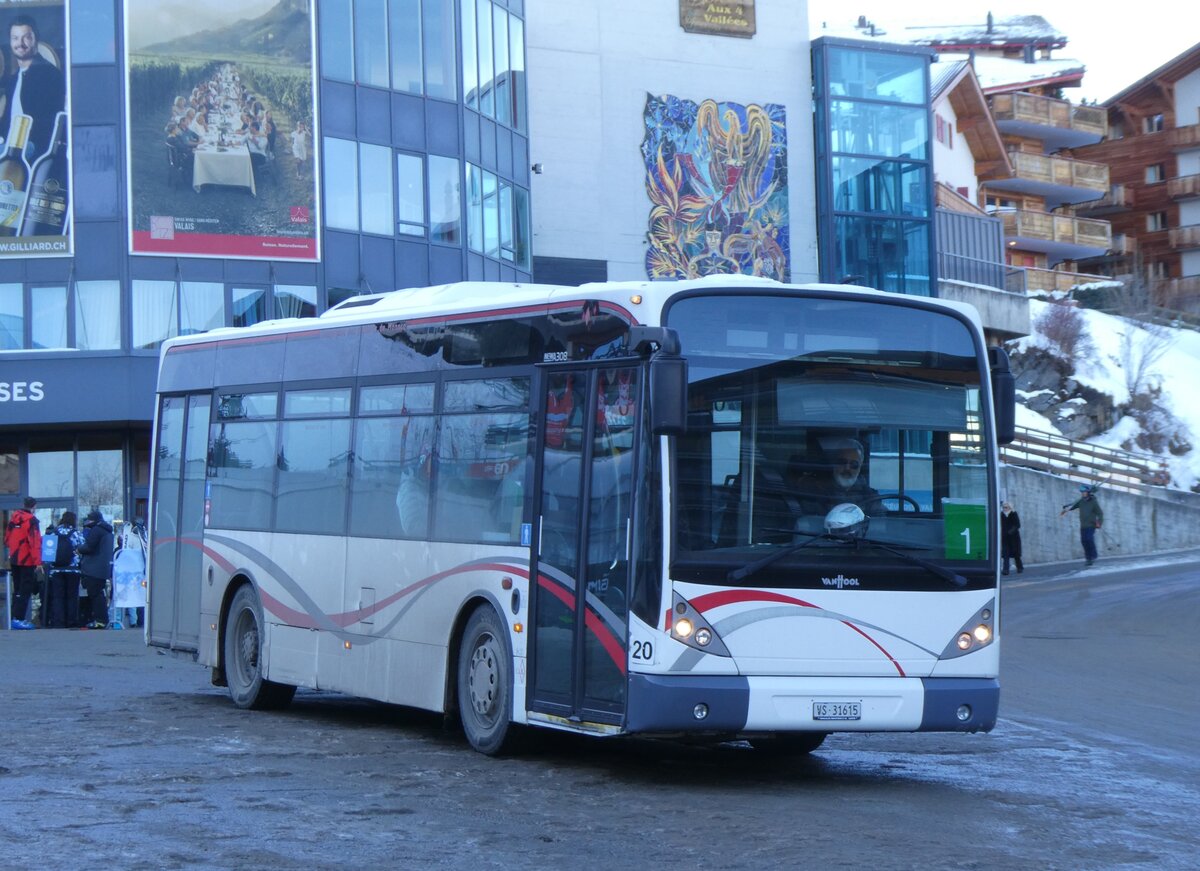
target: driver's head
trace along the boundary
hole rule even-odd
[[[833,457],[833,479],[841,489],[848,489],[854,485],[860,475],[864,454],[861,444],[855,440],[847,438],[839,440],[830,447]]]

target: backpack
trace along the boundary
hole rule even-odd
[[[53,562],[54,568],[66,568],[71,566],[74,560],[74,552],[70,533],[57,532],[52,536],[47,536],[47,538],[53,537],[57,541],[56,552]]]

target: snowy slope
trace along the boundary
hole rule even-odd
[[[1162,341],[1135,322],[1089,309],[1076,309],[1085,319],[1094,351],[1077,362],[1074,378],[1081,384],[1112,397],[1115,405],[1120,406],[1129,402],[1128,373],[1133,362]],[[1178,431],[1194,446],[1200,438],[1200,402],[1196,385],[1200,379],[1200,332],[1186,329],[1167,329],[1166,344],[1157,360],[1148,367],[1146,380],[1162,388],[1158,404],[1178,420]],[[1200,480],[1200,450],[1194,448],[1178,458],[1164,450],[1159,457],[1166,462],[1172,478],[1172,486],[1189,489]],[[1139,422],[1127,416],[1121,418],[1111,429],[1087,440],[1104,447],[1120,448],[1143,430]],[[1037,331],[1037,322],[1050,303],[1030,300],[1030,314],[1035,333],[1011,344],[1015,350],[1026,350],[1033,345],[1051,351],[1051,343]],[[1031,409],[1018,407],[1017,424],[1048,432],[1059,432],[1050,420]],[[1128,345],[1123,341],[1128,331],[1130,337]]]

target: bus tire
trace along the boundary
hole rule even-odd
[[[296,687],[265,680],[263,673],[262,651],[264,628],[261,605],[253,587],[247,583],[239,589],[233,598],[226,621],[224,636],[224,668],[227,684],[232,701],[239,708],[260,710],[284,708],[292,701]]]
[[[785,733],[750,739],[749,743],[757,751],[764,754],[774,756],[799,756],[811,753],[821,747],[828,733],[818,732],[799,732],[797,733]]]
[[[493,756],[508,752],[516,747],[518,726],[512,723],[513,677],[512,659],[505,626],[492,607],[485,605],[478,608],[471,614],[463,634],[458,656],[457,683],[458,706],[463,728],[469,743],[479,752]]]

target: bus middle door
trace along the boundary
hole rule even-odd
[[[616,726],[622,723],[626,699],[630,521],[634,487],[636,431],[643,371],[639,363],[554,366],[541,368],[543,405],[538,443],[540,469],[533,562],[529,703],[531,710],[578,722]]]

